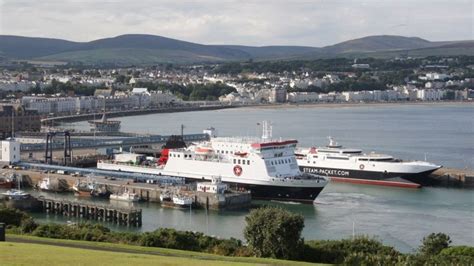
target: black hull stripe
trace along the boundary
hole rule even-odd
[[[352,179],[363,179],[377,181],[384,181],[407,182],[420,184],[422,185],[427,182],[426,177],[437,169],[430,170],[425,172],[414,174],[383,172],[372,171],[358,170],[336,169],[304,166],[300,166],[300,170],[304,172],[317,174],[324,175],[324,173],[327,173],[329,177],[334,177]]]
[[[234,183],[224,182],[230,185],[230,187],[236,190],[243,189],[250,191],[253,199],[271,200],[286,201],[290,201],[306,203],[312,203],[320,193],[324,187],[288,187],[265,185],[246,184],[238,183]],[[190,181],[195,182],[195,179],[189,179]]]

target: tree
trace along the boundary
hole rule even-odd
[[[431,233],[431,234],[423,238],[422,242],[422,246],[420,247],[420,251],[423,255],[432,256],[439,254],[443,249],[448,248],[452,241],[451,240],[449,236],[443,233]]]
[[[286,259],[297,258],[303,246],[303,240],[300,236],[304,226],[304,219],[302,215],[289,212],[280,208],[268,206],[252,210],[249,215],[245,218],[247,224],[244,230],[244,235],[249,245],[249,247],[257,257],[269,257]]]

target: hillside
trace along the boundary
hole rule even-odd
[[[125,65],[147,65],[161,63],[186,63],[244,61],[251,59],[262,60],[311,59],[337,57],[356,57],[377,56],[388,57],[403,54],[410,54],[423,56],[434,55],[444,55],[471,54],[472,47],[466,47],[466,42],[433,42],[415,37],[392,36],[388,35],[372,36],[351,40],[320,48],[303,46],[265,46],[259,47],[235,45],[205,45],[158,36],[141,34],[129,34],[110,38],[100,39],[88,42],[74,42],[57,39],[0,35],[0,60],[46,60],[88,64],[93,65],[102,64]]]
[[[333,45],[324,47],[322,48],[322,52],[330,54],[339,54],[357,52],[372,52],[392,50],[413,49],[429,47],[433,46],[436,44],[426,40],[416,37],[390,36],[392,35],[381,35],[379,36],[370,36],[362,38],[347,41]]]

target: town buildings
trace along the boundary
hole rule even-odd
[[[12,132],[21,131],[40,131],[41,127],[40,115],[35,111],[31,110],[27,110],[19,105],[12,105],[0,104],[0,138],[5,138],[11,136]]]

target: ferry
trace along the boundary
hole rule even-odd
[[[330,177],[332,181],[339,182],[344,182],[360,184],[377,185],[410,188],[418,188],[427,181],[423,179],[428,175],[442,166],[423,161],[404,161],[395,158],[389,155],[374,153],[365,154],[359,149],[346,148],[336,142],[333,138],[329,137],[329,145],[322,147],[301,148],[296,150],[295,155],[301,171],[308,173],[313,173]]]
[[[262,138],[249,138],[235,137],[229,138],[217,137],[213,128],[203,131],[211,136],[208,141],[192,144],[187,147],[164,149],[160,158],[154,162],[147,162],[142,166],[139,162],[119,161],[115,160],[109,161],[98,161],[97,168],[101,169],[131,172],[137,172],[160,175],[183,177],[189,180],[211,180],[219,176],[223,182],[239,189],[246,189],[250,191],[253,199],[258,199],[301,202],[306,203],[312,203],[330,180],[324,176],[300,172],[295,155],[296,140],[289,139],[271,140],[271,126],[264,121]]]

